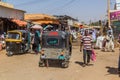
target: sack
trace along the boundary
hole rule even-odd
[[[96,54],[94,50],[92,49],[91,59],[92,61],[96,61]]]

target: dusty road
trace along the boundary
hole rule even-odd
[[[29,54],[15,55],[11,57],[7,57],[4,50],[2,51],[0,51],[0,80],[120,80],[120,76],[119,78],[117,73],[118,61],[118,49],[116,49],[114,53],[109,52],[109,53],[99,51],[101,50],[96,50],[97,54],[97,60],[96,62],[92,62],[90,63],[94,65],[92,65],[84,67],[81,66],[82,62],[82,53],[79,52],[79,46],[73,46],[73,53],[70,62],[69,68],[64,69],[59,67],[60,66],[55,66],[52,64],[49,68],[43,67],[38,67],[39,55],[31,54]]]

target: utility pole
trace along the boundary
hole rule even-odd
[[[107,9],[108,13],[107,11],[108,17],[108,27],[109,27],[111,23],[110,18],[110,0],[107,0],[107,4],[108,10]]]

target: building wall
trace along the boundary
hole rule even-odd
[[[13,8],[9,8],[1,6],[0,7],[0,17],[10,18],[21,19],[23,20],[24,18],[24,11],[15,9]]]

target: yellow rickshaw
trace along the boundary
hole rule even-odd
[[[16,53],[25,53],[29,51],[30,47],[30,35],[28,31],[24,30],[15,30],[11,31],[8,31],[6,39],[5,38],[6,43],[6,47],[7,55],[10,56],[11,56]]]

